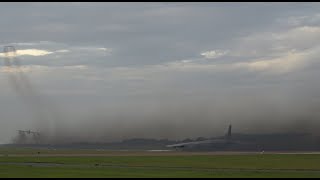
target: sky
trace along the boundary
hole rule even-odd
[[[316,133],[320,115],[320,24],[320,3],[294,3],[194,2],[134,2],[78,2],[18,2],[10,3],[2,2],[0,8],[0,46],[13,45],[16,49],[16,59],[22,64],[17,67],[6,67],[5,62],[5,53],[0,53],[0,143],[9,143],[20,129],[29,129],[49,134],[56,140],[85,141],[115,141],[130,138],[159,138],[178,139],[224,135],[230,122],[235,132],[248,133],[294,132],[301,131]],[[15,75],[24,78],[13,82]]]

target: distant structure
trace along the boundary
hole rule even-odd
[[[24,131],[26,130],[18,130],[18,136],[16,140],[16,143],[19,144],[38,144],[40,141],[40,134],[39,132],[35,132],[30,130]]]

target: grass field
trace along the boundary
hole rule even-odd
[[[132,152],[134,153],[107,151],[101,152],[92,156],[93,150],[76,150],[74,156],[67,156],[73,150],[60,150],[59,153],[64,155],[47,156],[54,153],[42,151],[40,156],[33,153],[40,151],[22,149],[18,150],[12,150],[10,154],[7,148],[0,151],[5,156],[0,157],[0,177],[286,177],[320,177],[320,154],[251,154],[215,155],[203,153],[194,154],[190,153],[175,152],[170,154],[166,152],[160,153]],[[88,156],[83,156],[86,152]]]

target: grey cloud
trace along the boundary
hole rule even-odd
[[[51,112],[59,115],[55,128],[60,136],[52,137],[58,139],[105,141],[134,137],[147,137],[181,139],[188,137],[220,135],[227,124],[233,123],[238,132],[254,132],[299,131],[295,128],[303,121],[305,131],[316,133],[319,115],[319,66],[319,33],[318,14],[320,6],[316,3],[154,3],[3,3],[0,7],[1,45],[13,44],[19,49],[41,49],[53,53],[43,56],[24,56],[20,57],[26,75],[30,80],[39,97],[43,97],[46,105],[45,112],[52,107],[60,107]],[[0,142],[8,142],[18,129],[36,129],[42,131],[55,127],[50,123],[38,126],[34,123],[33,110],[25,106],[10,87],[6,78],[7,73],[2,66],[0,81],[0,111],[1,115],[0,128]],[[207,59],[200,55],[204,51],[229,51],[216,59]],[[57,117],[46,117],[52,119]]]

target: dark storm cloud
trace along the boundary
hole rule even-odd
[[[46,97],[48,104],[58,105],[60,122],[57,131],[61,136],[52,138],[60,139],[101,141],[134,137],[177,138],[219,135],[226,125],[231,122],[240,131],[255,132],[264,130],[268,132],[281,131],[296,131],[303,121],[303,130],[313,132],[319,116],[319,87],[318,76],[320,48],[318,44],[320,39],[319,14],[320,7],[318,3],[2,3],[0,7],[0,45],[14,45],[20,51],[21,67],[41,97]],[[7,142],[17,129],[34,129],[32,113],[9,97],[14,98],[14,93],[3,76],[1,76],[1,110],[2,118],[0,126],[0,142]],[[1,66],[0,71],[4,76],[11,71]]]

